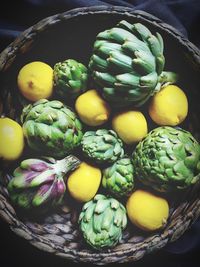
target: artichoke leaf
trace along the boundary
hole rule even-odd
[[[139,86],[140,77],[133,75],[135,74],[129,73],[126,73],[122,74],[116,75],[116,78],[117,82],[127,85],[133,86],[137,87],[135,86]]]
[[[83,221],[87,223],[91,221],[89,220],[92,220],[95,208],[95,207],[94,203],[93,206],[90,202],[90,204],[84,207],[85,211],[85,215],[83,212],[82,215],[84,216]]]
[[[32,194],[29,194],[29,192],[21,192],[20,195],[19,193],[15,199],[13,199],[14,202],[18,204],[18,206],[23,208],[25,209],[29,209],[31,205],[32,199]]]
[[[113,211],[110,207],[107,207],[104,212],[102,218],[103,216],[102,224],[101,228],[107,230],[108,232],[113,222],[113,214],[114,216]]]
[[[35,159],[35,158],[33,159],[29,159],[23,160],[20,164],[20,168],[22,169],[31,170],[36,172],[40,172],[49,169],[47,168],[51,168],[51,165],[47,163],[46,162],[39,159]],[[14,174],[15,176],[15,171]]]
[[[112,29],[102,32],[97,35],[97,39],[102,39],[110,41],[113,41],[119,44],[123,44],[125,42],[123,41],[129,40],[135,42],[139,41],[138,40],[138,38],[136,37],[131,33],[123,29],[119,28],[112,28]]]
[[[31,185],[32,181],[36,178],[34,177],[37,177],[38,173],[31,171],[27,171],[25,172],[21,172],[23,173],[19,176],[14,177],[11,181],[13,182],[11,182],[12,184],[12,188],[19,189],[28,188],[33,186]]]
[[[119,208],[120,204],[116,199],[111,199],[110,205],[112,209],[117,210]]]
[[[37,192],[34,196],[32,201],[32,205],[36,207],[46,203],[49,200],[54,196],[54,197],[57,196],[56,187],[56,181],[55,181],[51,184],[45,184],[40,187]]]
[[[152,35],[150,31],[147,27],[140,23],[137,23],[133,24],[133,30],[136,35],[140,37],[139,38],[143,41],[146,42],[147,38],[148,38]]]
[[[147,86],[151,88],[155,88],[156,85],[158,80],[158,77],[156,72],[153,72],[145,76],[142,76],[140,79],[140,85],[142,85]]]
[[[50,169],[51,170],[47,170],[43,172],[42,172],[35,177],[34,178],[30,183],[30,187],[35,187],[41,185],[41,184],[53,181],[55,179],[55,175],[53,171]]]
[[[97,47],[95,46],[96,42],[100,42],[99,41],[98,39],[95,43],[94,46],[94,51],[101,57],[105,59],[107,59],[112,51],[121,51],[121,45],[117,44],[118,43],[108,42],[104,41],[98,48],[99,49],[95,49]]]
[[[116,155],[120,153],[121,151],[121,156],[123,156],[124,152],[122,149],[120,144],[118,143],[116,143],[113,151],[114,155]]]
[[[94,72],[95,74],[94,79],[97,79],[99,83],[106,84],[104,85],[110,86],[114,85],[114,84],[116,80],[116,79],[113,75],[106,73],[96,71]]]
[[[92,64],[95,64],[96,66],[96,64],[101,67],[101,68],[106,70],[108,65],[108,61],[107,63],[106,59],[103,59],[99,56],[95,54],[93,54],[92,58],[91,58],[93,62]]]
[[[151,50],[152,54],[156,57],[158,57],[161,53],[162,55],[162,47],[160,45],[160,41],[155,37],[157,36],[152,35],[151,36],[150,35],[148,39],[147,37],[147,41]]]
[[[160,44],[160,49],[162,55],[164,51],[164,44],[162,36],[157,32],[156,35],[158,40]]]
[[[119,209],[117,209],[114,215],[114,221],[113,221],[116,226],[118,227],[122,227],[123,223],[121,222],[123,222],[124,212],[120,207]]]
[[[73,92],[75,92],[81,89],[78,89],[81,87],[82,83],[81,81],[75,80],[69,80],[69,85],[73,90]]]
[[[94,210],[95,213],[100,214],[105,210],[106,210],[106,209],[109,205],[109,201],[108,203],[107,199],[101,199],[97,201],[96,206]]]
[[[144,62],[141,58],[137,57],[138,58],[133,58],[133,69],[137,71],[137,72],[141,72],[143,74],[148,74],[152,72],[155,72],[156,68],[155,69],[155,64],[151,64],[151,62],[145,61]]]
[[[146,43],[142,42],[138,40],[138,42],[132,42],[127,40],[127,42],[126,40],[122,46],[122,49],[133,57],[134,55],[135,57],[135,52],[141,51],[146,53],[150,53],[150,50]]]
[[[163,55],[164,54],[161,54],[157,56],[156,59],[156,71],[159,76],[162,72],[164,68],[165,64],[165,59]]]

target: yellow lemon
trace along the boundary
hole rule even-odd
[[[96,194],[100,185],[101,179],[101,171],[100,169],[85,162],[82,162],[78,168],[74,171],[71,174],[68,178],[67,183],[68,189],[71,196],[78,201],[82,202],[86,202],[93,198]]]
[[[127,111],[124,111],[117,114],[113,117],[112,122],[112,127],[117,133],[120,138],[127,144],[133,144],[138,142],[145,137],[148,131],[147,123],[146,119],[143,114],[139,111],[135,110],[131,110]]]
[[[78,97],[75,104],[75,108],[81,120],[86,124],[90,126],[98,126],[103,124],[109,119],[110,113],[110,108],[108,104],[102,99],[96,90],[89,90]]]
[[[40,99],[45,98],[47,99],[52,95],[53,91],[53,69],[47,64],[43,62],[37,61],[29,63],[22,67],[18,74],[17,81],[19,89],[23,96],[27,99],[31,101],[36,101]]]
[[[128,217],[132,223],[141,229],[147,231],[153,231],[161,228],[166,224],[169,214],[169,206],[167,200],[164,199],[149,192],[142,190],[138,190],[134,192],[133,192],[130,197],[129,197],[126,205]]]
[[[175,126],[181,123],[186,117],[188,113],[188,101],[186,96],[182,89],[181,90],[178,86],[172,85],[168,85],[162,89],[157,93],[153,96],[149,106],[149,114],[153,121],[159,125],[164,125]]]
[[[16,122],[13,120],[9,118],[0,118],[0,158],[10,161],[18,159],[21,155],[23,151],[24,145],[24,139],[22,127]]]

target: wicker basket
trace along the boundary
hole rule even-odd
[[[200,95],[200,52],[194,45],[173,28],[147,13],[126,8],[118,7],[107,7],[103,6],[77,9],[46,18],[24,32],[0,54],[0,72],[2,80],[1,89],[1,95],[4,99],[4,113],[16,119],[20,110],[20,106],[17,96],[16,79],[19,68],[28,62],[35,60],[43,61],[53,65],[64,58],[75,58],[86,64],[91,54],[92,45],[97,33],[106,28],[113,26],[121,19],[125,19],[131,22],[141,22],[148,26],[152,31],[159,31],[163,36],[165,43],[166,68],[178,72],[180,76],[180,85],[185,89],[189,99],[190,111],[184,127],[192,132],[199,141],[200,129],[198,118],[200,107],[198,102]],[[0,216],[9,224],[11,229],[18,235],[26,239],[33,245],[40,249],[64,258],[79,262],[88,262],[97,264],[120,263],[138,260],[148,253],[164,247],[168,242],[172,242],[180,237],[200,215],[200,191],[198,185],[172,200],[169,222],[162,231],[149,234],[145,234],[129,226],[124,233],[122,241],[115,248],[99,252],[95,251],[86,246],[79,232],[77,225],[77,206],[64,206],[48,215],[35,221],[28,217],[22,216],[14,209],[9,201],[6,186],[10,176],[1,168],[0,193]]]

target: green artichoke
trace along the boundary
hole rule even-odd
[[[61,97],[65,99],[69,98],[67,97],[75,98],[79,95],[86,90],[88,78],[88,71],[86,66],[81,63],[80,63],[73,59],[68,59],[64,61],[56,63],[54,67],[53,76],[55,90],[57,94]]]
[[[111,166],[110,166],[103,171],[103,176],[102,183],[103,187],[113,194],[117,196],[127,196],[133,190],[134,184],[134,171],[133,166],[130,159],[128,158],[123,158],[118,160]]]
[[[112,247],[117,244],[120,240],[122,236],[122,231],[126,228],[127,222],[126,209],[120,202],[113,198],[107,197],[98,193],[92,200],[88,202],[84,205],[80,214],[79,219],[80,228],[83,234],[85,241],[94,248],[100,250],[104,248]]]
[[[13,179],[11,179],[8,185],[8,189],[11,200],[18,206],[25,209],[29,209],[35,207],[43,206],[45,204],[50,204],[50,206],[55,206],[60,204],[64,196],[66,190],[66,186],[65,184],[68,172],[73,170],[80,165],[80,161],[75,157],[71,155],[61,160],[55,160],[54,158],[34,159],[27,159],[21,162],[20,166],[16,168],[13,174]]]
[[[150,32],[148,28],[140,23],[131,24],[126,21],[122,20],[114,27],[99,33],[96,38],[93,49],[93,54],[90,59],[89,68],[95,81],[99,87],[105,99],[111,104],[115,106],[125,106],[129,105],[140,106],[144,104],[155,92],[159,91],[163,83],[170,82],[175,82],[177,78],[176,74],[171,72],[164,72],[165,60],[163,53],[164,46],[162,36],[157,32],[155,36]]]
[[[191,133],[180,128],[174,128],[165,126],[167,127],[159,127],[151,131],[143,140],[139,142],[133,154],[133,164],[136,178],[137,178],[143,183],[159,191],[166,192],[186,188],[195,183],[200,179],[200,146]]]
[[[56,100],[50,101],[43,99],[36,102],[25,107],[22,114],[21,119],[23,123],[23,131],[29,146],[34,150],[42,153],[46,155],[57,157],[63,157],[67,155],[75,148],[80,144],[82,136],[82,126],[80,122],[74,113],[66,106],[61,102]]]
[[[122,157],[123,157],[124,153],[123,145],[122,141],[118,138],[117,134],[112,130],[102,129],[100,129],[96,131],[87,131],[83,136],[81,143],[83,154],[87,157],[94,160],[95,162],[100,163],[111,163]]]

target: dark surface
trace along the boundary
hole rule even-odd
[[[4,49],[7,45],[17,37],[20,32],[31,26],[43,18],[58,13],[63,12],[72,8],[84,6],[99,5],[120,5],[143,10],[148,12],[156,16],[180,30],[191,41],[198,46],[200,46],[200,0],[171,0],[166,1],[152,0],[148,1],[142,0],[132,0],[127,1],[117,0],[104,1],[70,0],[49,1],[41,0],[28,0],[24,1],[16,1],[17,5],[11,9],[11,1],[6,1],[0,12],[0,51]],[[0,266],[4,267],[9,267],[13,265],[17,267],[20,266],[60,266],[73,265],[72,262],[54,256],[36,249],[25,240],[12,233],[7,224],[0,220],[0,242],[1,246],[0,257]],[[146,256],[140,261],[135,263],[123,264],[123,266],[132,266],[132,264],[137,267],[147,266],[178,267],[200,267],[200,220],[176,242],[171,244],[159,251],[150,255]],[[89,266],[82,263],[74,265]]]
[[[125,0],[84,0],[56,0],[58,1],[50,0],[20,0],[12,2],[8,0],[1,5],[0,16],[0,51],[6,46],[22,31],[28,27],[31,26],[43,18],[49,16],[69,10],[73,8],[86,6],[99,5],[116,5],[130,7],[134,9],[141,9],[154,15],[166,22],[172,25],[183,33],[188,36],[191,41],[197,45],[200,45],[200,0]]]

